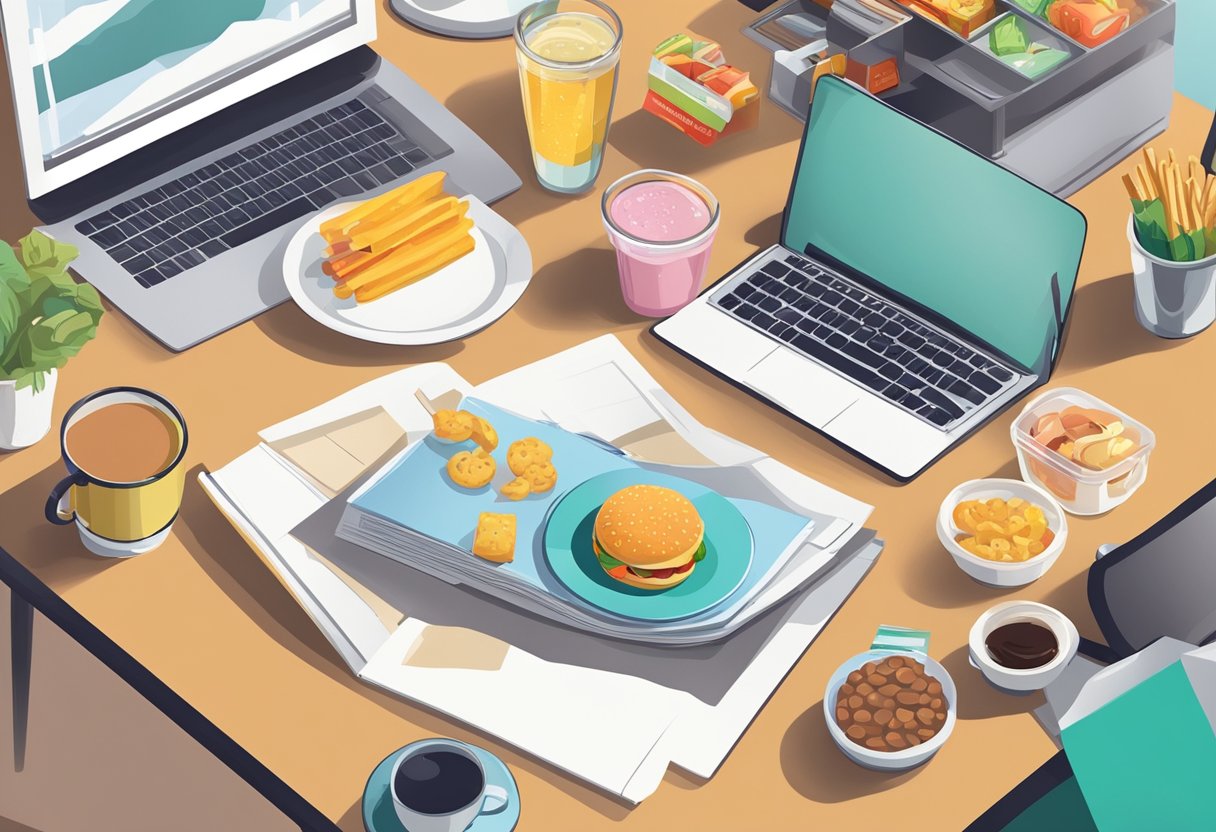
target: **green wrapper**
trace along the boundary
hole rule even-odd
[[[1008,15],[999,21],[992,29],[989,35],[989,49],[997,57],[1026,52],[1029,44],[1026,32],[1020,19],[1013,15]]]

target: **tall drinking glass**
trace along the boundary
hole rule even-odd
[[[571,194],[590,190],[600,170],[615,90],[622,34],[621,20],[611,8],[598,0],[544,0],[525,9],[518,18],[514,34],[526,122],[537,176],[541,184],[552,191]]]

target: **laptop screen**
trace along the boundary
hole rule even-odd
[[[1086,230],[1085,216],[1066,203],[841,80],[825,76],[817,85],[785,215],[782,245],[807,254],[825,254],[919,308],[933,312],[1022,365],[1037,370],[1050,363],[1057,345],[1057,304],[1053,297],[1053,275],[1058,278],[1059,314],[1061,321],[1072,297]]]
[[[371,12],[369,0],[0,0],[26,168],[30,181],[31,196],[48,190],[219,108],[352,47],[358,5],[367,5],[359,14]],[[161,127],[137,142],[125,139],[158,119]],[[81,158],[104,146],[115,149],[87,165]]]

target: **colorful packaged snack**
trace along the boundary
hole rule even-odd
[[[1112,39],[1129,27],[1131,14],[1128,9],[1100,0],[1056,0],[1046,9],[1049,22],[1062,32],[1085,47],[1094,48]]]

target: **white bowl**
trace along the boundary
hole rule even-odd
[[[1021,694],[1043,689],[1059,677],[1077,652],[1079,644],[1079,634],[1076,627],[1064,614],[1049,606],[1034,602],[1016,600],[998,604],[985,611],[976,621],[969,633],[969,660],[993,686],[1005,692]],[[1049,662],[1041,667],[1026,669],[1007,668],[993,660],[986,647],[986,639],[998,626],[1027,620],[1046,626],[1054,633],[1059,646],[1057,655]]]
[[[940,663],[924,654],[890,650],[871,650],[853,657],[842,664],[829,679],[824,696],[824,711],[829,733],[837,745],[853,762],[870,769],[886,771],[906,770],[924,763],[938,751],[950,735],[957,720],[957,691],[951,676]],[[859,745],[848,738],[836,722],[835,715],[837,693],[849,674],[869,661],[879,661],[892,655],[912,658],[922,663],[927,673],[941,683],[947,707],[947,717],[940,731],[921,745],[895,751],[879,751]]]
[[[1055,562],[1065,547],[1067,536],[1067,522],[1065,513],[1057,501],[1045,490],[1035,485],[1018,480],[992,478],[966,482],[951,491],[943,501],[939,510],[937,529],[939,540],[962,570],[975,580],[994,587],[1012,587],[1026,585],[1041,577]],[[1044,512],[1049,528],[1055,536],[1052,542],[1041,554],[1019,562],[990,561],[969,552],[956,541],[957,536],[966,533],[953,524],[953,510],[961,502],[968,500],[1007,499],[1017,497],[1040,506]]]

